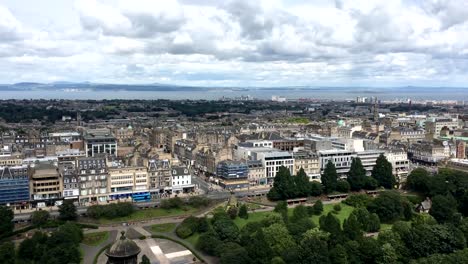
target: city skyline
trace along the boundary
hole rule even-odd
[[[35,82],[48,83],[58,81],[131,84],[152,83],[198,86],[271,87],[279,86],[386,87],[422,86],[427,87],[468,87],[468,78],[463,74],[468,67],[465,57],[468,51],[468,42],[462,39],[468,30],[468,3],[464,1],[377,1],[315,1],[311,3],[297,0],[283,1],[164,1],[164,4],[153,1],[106,1],[82,0],[73,2],[52,0],[44,1],[40,4],[22,0],[2,0],[0,4],[0,63],[0,83]]]

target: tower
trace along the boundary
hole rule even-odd
[[[375,97],[373,112],[373,120],[376,122],[378,122],[379,118],[378,107],[378,102],[377,97]]]

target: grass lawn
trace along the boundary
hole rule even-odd
[[[189,214],[192,214],[197,211],[197,208],[188,207],[184,209],[170,209],[154,208],[139,210],[136,211],[132,214],[128,216],[111,219],[99,219],[99,223],[104,224],[112,223],[117,222],[125,222],[145,220],[161,217],[173,216],[177,216]]]
[[[191,235],[191,236],[185,239],[187,242],[194,246],[195,246],[200,236],[200,235],[198,232]],[[215,246],[214,244],[213,246]]]
[[[109,237],[109,233],[108,231],[104,231],[102,232],[98,232],[85,234],[83,239],[82,242],[83,244],[91,246],[96,246],[102,243],[108,239]]]
[[[249,222],[257,222],[262,220],[267,217],[267,216],[272,214],[276,214],[277,213],[270,211],[272,212],[257,212],[249,213],[248,216],[249,216],[248,219],[245,219],[238,217],[234,220],[234,222],[239,228],[240,229],[244,226]]]
[[[175,223],[163,223],[165,224],[160,224],[152,225],[151,228],[152,231],[155,232],[167,233],[173,231],[175,229],[176,225]]]
[[[388,224],[382,223],[380,227],[380,231],[382,231],[391,230],[393,225],[392,224]]]
[[[348,218],[351,213],[354,209],[354,207],[347,205],[343,203],[340,203],[341,209],[335,216],[339,219],[341,224],[343,224],[344,220]],[[337,204],[325,204],[323,213],[319,216],[315,215],[311,217],[313,222],[318,226],[319,226],[319,219],[321,215],[327,215],[328,213],[333,211],[333,206]],[[288,209],[292,212],[293,209]]]

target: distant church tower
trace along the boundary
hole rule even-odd
[[[373,118],[375,122],[378,122],[379,118],[378,105],[378,101],[377,97],[375,97],[373,113],[374,117]]]
[[[77,119],[76,117],[77,122],[77,126],[81,126],[81,115],[78,111],[77,115]]]

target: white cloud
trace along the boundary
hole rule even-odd
[[[71,9],[70,17],[55,15],[63,5],[55,6],[53,0],[36,1],[6,0],[7,4],[0,6],[0,82],[15,82],[24,80],[45,81],[58,79],[72,81],[141,82],[167,81],[176,84],[209,85],[320,85],[329,83],[335,85],[370,84],[383,85],[437,82],[456,79],[457,84],[468,83],[468,77],[463,74],[468,70],[468,2],[464,0],[435,0],[423,1],[401,0],[340,0],[332,1],[266,0],[259,1],[237,0],[216,1],[208,0],[180,1],[126,0],[113,1],[103,0],[77,0]],[[44,9],[46,23],[37,24],[35,19],[29,19],[26,11],[32,8],[38,12]]]

